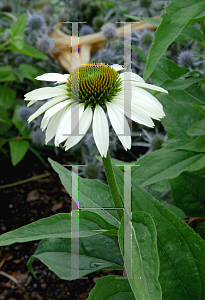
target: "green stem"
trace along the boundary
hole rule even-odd
[[[116,207],[122,207],[122,204],[121,199],[119,195],[115,179],[113,170],[109,153],[109,149],[108,151],[107,153],[107,157],[102,157],[102,159],[104,166],[105,171],[107,179],[107,180],[110,190],[115,206]],[[123,211],[121,210],[117,210],[117,213],[120,220],[122,219],[123,215]]]
[[[0,49],[3,49],[10,43],[8,41],[4,42],[4,43],[0,45]]]

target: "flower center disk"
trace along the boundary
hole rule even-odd
[[[122,82],[120,78],[118,73],[111,67],[105,64],[99,63],[91,63],[80,66],[73,71],[68,79],[67,84],[67,90],[69,98],[75,100],[80,102],[78,103],[83,103],[86,107],[91,106],[91,108],[95,108],[96,105],[101,105],[104,109],[106,102],[110,102],[114,97],[122,88]]]

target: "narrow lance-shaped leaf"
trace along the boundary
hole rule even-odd
[[[159,60],[165,52],[167,48],[179,35],[183,30],[188,25],[190,20],[196,20],[205,16],[205,0],[186,0],[188,1],[180,0],[172,1],[165,9],[166,13],[162,15],[162,21],[157,30],[156,31],[153,43],[150,49],[148,57],[148,61],[145,70],[144,77],[145,81],[151,74],[153,72],[156,65]]]
[[[71,213],[61,213],[50,217],[42,219],[7,233],[2,234],[0,237],[0,245],[3,246],[12,244],[17,242],[21,242],[20,243],[29,241],[38,240],[49,238],[71,238]],[[89,212],[79,211],[79,236],[82,237],[97,235],[101,233],[104,233],[110,230],[117,230],[117,228],[107,222],[101,217],[93,212]]]
[[[154,221],[153,221],[151,216],[146,212],[137,212],[137,213],[133,211],[132,216],[132,264],[131,261],[131,253],[126,253],[130,251],[128,246],[127,248],[125,243],[123,247],[124,231],[123,220],[121,224],[119,231],[119,242],[122,254],[124,246],[124,255],[130,259],[130,263],[124,265],[128,275],[128,280],[130,284],[136,300],[148,300],[146,299],[158,300],[162,299],[162,294],[161,287],[158,280],[159,274],[159,260],[157,246],[157,234]],[[130,240],[131,238],[131,230],[127,231],[127,229],[125,234],[130,234]]]

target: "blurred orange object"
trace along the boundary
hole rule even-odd
[[[63,24],[58,22],[54,27],[54,31],[52,34],[52,38],[54,39],[55,47],[58,49],[52,51],[54,58],[58,60],[59,64],[65,68],[70,74],[73,68],[77,68],[80,64],[84,64],[89,63],[90,59],[91,53],[103,48],[106,45],[107,41],[101,32],[91,34],[79,37],[79,54],[78,51],[78,37],[72,36],[72,59],[71,56],[71,36],[66,34],[60,30]],[[132,23],[132,29],[135,28],[141,31],[145,29],[145,28],[151,30],[156,30],[156,27],[143,22]],[[117,28],[117,38],[124,35],[130,33],[130,24]]]

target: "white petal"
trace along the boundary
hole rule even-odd
[[[65,74],[53,73],[45,73],[45,74],[38,76],[35,78],[36,80],[47,81],[56,82],[54,81],[62,82],[66,82],[68,78],[69,74]]]
[[[33,114],[29,117],[28,122],[30,123],[32,121],[47,110],[59,102],[64,101],[62,100],[66,100],[67,96],[66,96],[62,95],[64,96],[58,96],[54,97],[50,100],[48,101],[43,105]]]
[[[46,138],[45,142],[46,144],[55,136],[57,129],[59,123],[66,109],[65,107],[64,109],[63,109],[55,114],[49,121],[47,125],[46,134]]]
[[[134,87],[132,87],[133,95],[135,91],[136,92],[141,96],[142,95],[148,98],[146,99],[149,99],[149,103],[150,101],[154,106],[158,108],[159,106],[162,110],[163,108],[163,107],[161,103],[151,94],[147,91],[141,88],[137,87],[132,86]]]
[[[58,140],[58,144],[59,144],[67,139],[68,139],[69,136],[67,135],[73,134],[71,133],[76,129],[77,125],[79,125],[79,121],[82,116],[84,108],[84,106],[83,104],[79,104],[79,105],[74,106],[72,110],[71,111],[71,117],[66,120],[66,124],[61,132],[61,136],[59,136]],[[72,123],[73,121],[73,125]],[[70,131],[72,130],[72,132]]]
[[[98,105],[95,108],[94,112],[93,121],[93,136],[97,147],[102,157],[106,157],[109,145],[109,129],[106,115],[102,108]]]
[[[113,104],[115,103],[108,103],[106,104],[108,113],[110,120],[111,123],[118,137],[125,149],[126,150],[131,148],[131,134],[129,126],[127,121],[123,113],[118,107]],[[128,135],[118,135],[121,134],[126,134],[124,133],[128,133]]]
[[[41,122],[41,129],[44,130],[46,129],[44,128],[46,128],[49,121],[51,117],[57,113],[59,111],[70,104],[71,102],[71,100],[66,100],[64,101],[59,103],[53,106],[46,111],[43,118]]]
[[[132,81],[131,84],[138,87],[145,88],[158,91],[161,92],[167,93],[169,92],[164,89],[160,87],[150,84],[140,82]],[[123,82],[126,84],[126,81]]]
[[[123,73],[122,73],[118,76],[122,77],[120,78],[126,81],[130,80],[131,78],[131,80],[130,84],[133,80],[133,82],[138,82],[145,83],[145,81],[138,75],[132,72],[125,72]]]
[[[159,119],[165,116],[165,115],[162,108],[160,107],[156,107],[149,99],[142,95],[139,96],[137,93],[133,93],[131,103],[131,108],[133,111],[138,112],[140,111],[149,116],[157,120],[161,120]],[[129,110],[130,106],[130,105],[127,101],[123,102],[125,101],[121,98],[115,98],[113,102],[116,102],[122,105],[125,105]]]
[[[34,90],[26,94],[25,95],[25,99],[23,99],[27,101],[30,100],[43,100],[48,99],[55,96],[65,95],[67,94],[66,87],[66,85],[64,89],[62,86],[59,86],[55,87],[45,87]]]
[[[117,64],[114,64],[109,66],[111,67],[116,71],[124,70],[124,69],[121,65]]]
[[[132,98],[136,98],[136,97],[141,99],[142,98],[144,99],[158,109],[158,108],[163,109],[163,107],[161,103],[152,95],[147,91],[143,89],[132,85]],[[127,89],[128,91],[130,90],[130,86],[124,85],[124,89],[116,94],[116,98],[125,100],[123,99],[125,98],[126,100],[126,93]]]
[[[145,125],[149,127],[154,127],[154,124],[152,120],[148,115],[141,112],[131,111],[131,119],[136,122],[140,124]],[[129,109],[123,105],[119,103],[115,102],[115,106],[116,104],[120,110],[123,111],[126,116],[130,117],[130,113]]]
[[[89,107],[87,107],[85,111],[83,113],[80,119],[79,124],[79,133],[81,133],[77,136],[72,136],[74,135],[69,136],[64,146],[66,151],[72,147],[80,141],[86,133],[90,126],[93,116],[92,109]]]
[[[27,105],[27,107],[29,107],[37,102],[39,100],[31,100]]]

